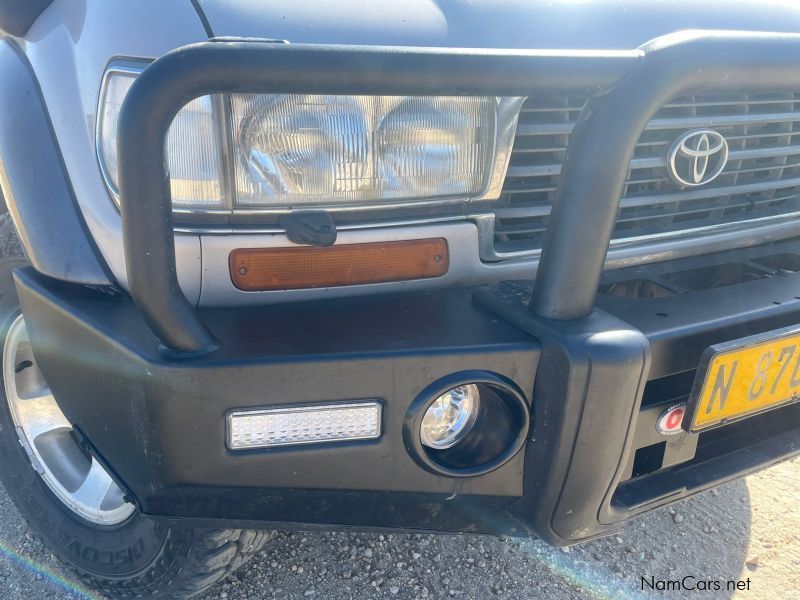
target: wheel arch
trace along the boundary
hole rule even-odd
[[[3,74],[3,84],[0,88],[0,195],[13,221],[28,259],[39,272],[57,279],[95,286],[107,286],[112,284],[110,272],[94,245],[76,204],[72,189],[36,78],[26,58],[14,42],[7,38],[0,41],[0,70]]]

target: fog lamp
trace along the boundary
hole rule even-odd
[[[477,418],[480,402],[480,394],[477,386],[473,384],[467,384],[452,388],[434,400],[427,410],[422,420],[420,431],[420,439],[425,446],[439,450],[450,448],[454,446],[466,436],[472,428]]]

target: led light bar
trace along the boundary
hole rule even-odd
[[[376,401],[365,401],[348,403],[333,403],[299,406],[290,406],[253,410],[236,410],[229,413],[227,418],[228,448],[234,450],[344,441],[374,439],[381,436],[381,404]]]

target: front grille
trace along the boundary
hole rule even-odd
[[[702,94],[676,98],[661,109],[650,122],[637,143],[624,190],[614,234],[615,239],[662,234],[717,224],[731,224],[800,210],[800,93]],[[588,96],[582,95],[528,97],[523,105],[507,176],[496,212],[495,243],[497,249],[505,251],[541,248],[572,128]],[[726,137],[730,151],[728,163],[721,175],[708,185],[683,189],[668,178],[666,170],[667,155],[674,141],[682,134],[694,128],[712,128]]]

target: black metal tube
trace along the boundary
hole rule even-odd
[[[639,52],[533,51],[426,49],[402,47],[386,48],[276,44],[266,42],[225,40],[201,43],[172,51],[151,64],[133,84],[121,110],[118,129],[119,186],[129,292],[157,337],[166,348],[182,355],[212,351],[218,344],[181,291],[176,275],[170,189],[164,154],[165,134],[178,111],[193,98],[212,93],[285,93],[471,95],[527,95],[535,91],[603,89],[618,79],[639,60]]]
[[[592,311],[630,162],[636,143],[647,123],[664,103],[677,96],[699,90],[800,90],[800,35],[723,32],[684,32],[659,38],[641,48],[645,59],[606,93],[595,96],[585,106],[573,130],[538,269],[530,310],[540,317],[565,320],[585,317]]]
[[[647,122],[667,99],[694,89],[799,89],[800,69],[796,68],[800,47],[799,35],[690,32],[666,36],[632,52],[542,52],[295,45],[252,41],[212,41],[175,50],[151,64],[132,87],[120,115],[118,143],[124,242],[130,293],[163,345],[178,352],[203,352],[214,348],[216,343],[181,292],[176,277],[169,183],[165,166],[164,137],[176,113],[189,101],[204,94],[241,92],[266,93],[524,95],[538,91],[601,90],[619,82],[607,93],[595,96],[584,109],[573,132],[539,268],[531,310],[545,318],[572,319],[587,315],[592,309],[633,147]]]

